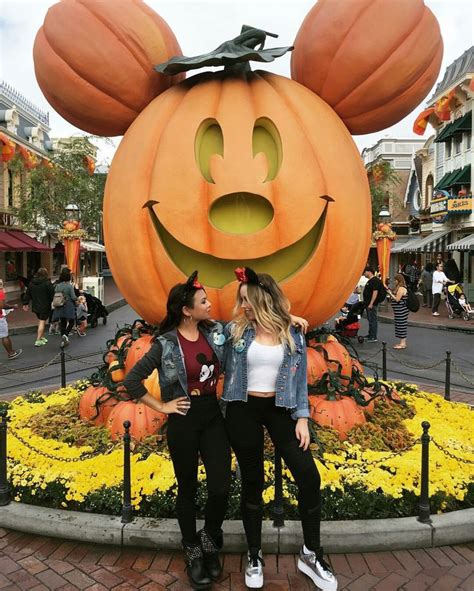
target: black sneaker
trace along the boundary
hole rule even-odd
[[[378,339],[377,338],[369,337],[371,338],[367,338],[367,342],[369,343],[373,343],[378,342]]]

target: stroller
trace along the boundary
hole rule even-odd
[[[450,320],[456,317],[462,318],[464,320],[469,321],[470,317],[470,312],[461,306],[459,301],[459,297],[463,292],[462,285],[458,283],[449,285],[446,289],[446,305],[448,312],[448,316]]]
[[[86,291],[84,291],[83,294],[85,296],[88,310],[88,322],[92,328],[97,327],[99,318],[102,318],[103,325],[106,325],[107,321],[108,312],[100,299],[94,296]]]
[[[357,334],[360,329],[360,319],[365,307],[364,302],[357,302],[350,307],[346,316],[336,319],[335,329],[342,337],[349,338],[357,337],[358,341],[361,345],[364,341],[364,337]]]

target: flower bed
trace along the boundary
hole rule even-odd
[[[474,440],[472,430],[472,412],[467,405],[446,402],[440,396],[397,384],[397,388],[408,405],[406,413],[381,406],[370,423],[352,428],[347,440],[342,442],[328,429],[317,429],[316,436],[323,444],[323,464],[318,456],[321,446],[312,443],[313,452],[321,475],[324,519],[356,519],[410,516],[417,514],[420,479],[421,446],[416,444],[421,432],[421,422],[427,420],[431,425],[430,434],[441,449],[432,443],[430,447],[430,491],[432,512],[443,512],[474,506]],[[123,454],[120,442],[112,442],[105,428],[81,423],[75,419],[77,406],[85,384],[78,383],[46,396],[37,393],[15,399],[9,406],[9,473],[14,500],[38,505],[116,515],[120,513]],[[176,490],[173,468],[164,442],[156,438],[134,448],[131,460],[133,505],[138,515],[157,517],[174,517],[174,501]],[[287,518],[297,516],[296,491],[288,470],[283,468],[283,484]],[[266,511],[269,516],[274,495],[272,462],[270,457],[265,463],[267,480],[264,497]],[[239,514],[239,482],[234,473],[228,518],[237,518]],[[198,505],[202,507],[205,501],[204,469],[201,465],[199,475]],[[90,452],[98,452],[93,457],[75,461]],[[28,444],[22,443],[15,434]]]

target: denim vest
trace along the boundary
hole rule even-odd
[[[292,353],[288,345],[285,345],[283,360],[278,373],[275,389],[275,406],[291,409],[293,419],[310,416],[308,399],[306,345],[304,335],[291,326],[291,334],[295,343],[295,351]],[[231,336],[232,323],[225,327],[226,343],[224,367],[225,374],[223,400],[227,402],[238,401],[247,401],[247,356],[248,350],[255,337],[255,330],[251,327],[247,328],[238,342],[234,343]]]
[[[154,369],[158,369],[159,381],[162,401],[166,402],[182,396],[188,396],[188,385],[183,353],[175,329],[158,337],[150,350],[133,368],[124,381],[125,387],[130,397],[136,399],[146,394],[146,389],[141,382],[152,373]],[[209,329],[199,329],[216,355],[222,369],[225,338],[222,324],[217,322]]]

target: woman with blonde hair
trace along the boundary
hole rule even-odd
[[[262,510],[262,495],[264,484],[264,427],[266,427],[275,447],[279,451],[295,480],[299,490],[298,500],[303,529],[304,542],[298,562],[299,570],[310,577],[320,589],[337,590],[337,581],[323,558],[323,550],[320,544],[320,518],[321,514],[320,477],[309,448],[310,438],[308,427],[309,414],[306,369],[306,347],[304,335],[292,325],[289,302],[273,278],[266,274],[257,274],[246,266],[235,270],[239,283],[235,312],[237,318],[226,326],[225,376],[223,399],[226,403],[226,428],[240,467],[242,484],[241,512],[248,545],[248,558],[245,574],[245,582],[248,588],[261,588],[263,584],[263,558],[261,548]]]
[[[395,336],[400,339],[399,343],[393,346],[394,349],[405,349],[407,346],[407,328],[409,312],[407,304],[408,296],[408,291],[404,275],[397,273],[394,278],[394,290],[387,289],[387,292],[390,297],[391,303],[393,310],[394,316]]]

